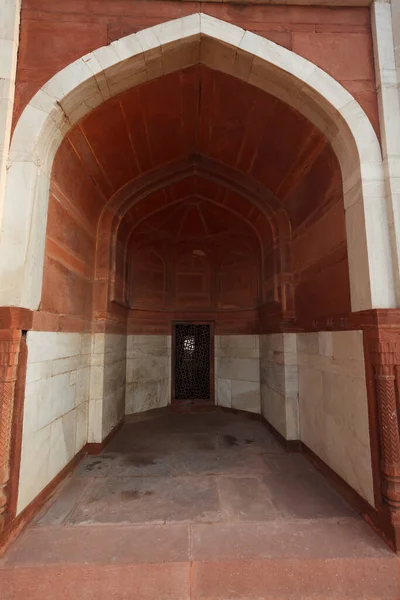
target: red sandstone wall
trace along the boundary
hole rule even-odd
[[[295,290],[295,313],[299,323],[314,318],[346,314],[351,311],[344,207],[342,197],[342,184],[338,162],[327,145],[318,157],[309,171],[300,181],[288,200],[288,207],[291,207],[291,220],[293,229],[292,244],[293,267]]]
[[[361,104],[377,129],[378,117],[374,78],[372,44],[369,9],[365,8],[340,8],[243,5],[220,3],[154,0],[22,0],[21,39],[18,63],[15,120],[32,96],[55,73],[84,54],[123,36],[153,25],[200,11],[250,30],[294,51],[315,63],[343,84]]]
[[[50,192],[45,257],[43,286],[40,310],[63,315],[68,315],[79,329],[92,319],[93,281],[95,258],[96,238],[98,217],[104,205],[104,199],[92,179],[86,172],[71,143],[67,139],[60,148],[54,163]]]
[[[211,243],[206,256],[198,256],[190,249],[166,261],[165,253],[158,252],[153,248],[147,248],[141,252],[132,251],[132,267],[130,281],[130,304],[133,308],[160,310],[170,309],[185,310],[214,309],[218,310],[249,309],[260,305],[259,291],[261,287],[261,271],[257,254],[246,252],[246,249],[235,248],[233,243],[224,247],[225,257],[215,256],[215,250]]]

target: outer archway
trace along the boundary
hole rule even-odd
[[[43,263],[44,231],[50,170],[55,152],[69,128],[91,110],[113,96],[142,82],[199,62],[231,74],[273,94],[295,108],[313,122],[330,140],[340,162],[343,180],[353,310],[396,306],[397,277],[392,266],[390,232],[379,215],[386,214],[382,164],[379,144],[370,122],[354,98],[326,73],[308,61],[271,42],[239,28],[202,14],[196,14],[139,32],[93,52],[72,64],[53,77],[35,96],[23,112],[18,122],[11,145],[7,188],[3,218],[1,245],[1,276],[5,282],[0,299],[2,305],[24,306],[35,310],[39,303]],[[21,219],[21,208],[15,201],[15,194],[22,198],[25,218]],[[14,262],[13,270],[8,267],[10,254]],[[382,263],[388,266],[385,271],[381,267]]]
[[[352,309],[358,311],[384,306],[395,306],[397,279],[393,275],[389,228],[387,223],[383,187],[382,164],[378,142],[368,119],[355,101],[338,83],[309,62],[257,36],[202,15],[193,16],[152,28],[96,51],[67,67],[42,88],[27,107],[18,123],[11,148],[7,195],[0,246],[3,289],[1,303],[36,310],[40,303],[49,183],[55,154],[82,119],[93,114],[115,97],[135,87],[198,64],[241,80],[277,98],[294,109],[326,136],[341,168],[349,254]],[[89,442],[101,442],[121,417],[124,392],[124,376],[126,343],[111,336],[107,342],[103,330],[95,331],[91,343],[90,386],[91,414]],[[267,371],[277,370],[272,357],[282,352],[284,401],[278,410],[270,404],[263,413],[289,439],[297,438],[299,417],[296,393],[290,394],[289,375],[293,351],[287,350],[289,344],[301,348],[307,357],[308,332],[296,342],[296,333],[282,333],[281,337],[262,341],[264,354],[256,357]],[[104,210],[106,227],[99,232],[112,241],[110,257],[99,254],[114,267],[112,284],[118,284],[118,252],[126,256],[132,231],[129,227],[136,218],[133,210],[132,191],[128,180],[122,194],[116,193],[112,201],[128,201],[121,212]],[[366,400],[362,404],[363,433],[361,446],[367,461],[367,486],[361,485],[359,490],[371,505],[381,497],[372,481]],[[333,364],[346,344],[341,340],[339,352],[329,335],[311,336],[318,346],[318,354],[329,358]],[[281,241],[290,229],[282,213],[270,228],[280,233],[275,237]],[[278,268],[272,275],[283,275],[281,298],[291,286],[290,276]],[[108,272],[98,257],[96,284],[101,285]],[[109,289],[107,280],[100,312],[107,318]],[[361,335],[354,335],[355,343],[358,361],[363,354]],[[278,263],[281,257],[288,258],[284,242],[274,255],[274,261]],[[123,307],[111,315],[116,332]],[[88,356],[88,337],[82,338],[79,343]],[[120,360],[105,364],[110,355],[119,353]],[[26,506],[28,496],[20,497],[19,510]],[[113,300],[126,301],[126,294],[119,295],[114,293]],[[329,448],[323,459],[333,462],[337,457],[330,455]],[[38,336],[31,346],[37,350],[41,342]],[[22,208],[15,201],[16,190],[20,194]],[[388,494],[389,501],[397,493],[390,488]],[[118,235],[121,230],[124,235],[118,249]],[[233,266],[226,261],[220,261],[226,269]],[[192,264],[182,270],[191,275]],[[57,361],[64,351],[56,348]],[[109,382],[117,383],[115,389],[107,387]],[[11,268],[8,259],[11,253],[13,257]],[[284,412],[284,424],[278,422]],[[23,460],[24,476],[28,469]],[[106,254],[111,248],[105,243]],[[392,433],[397,424],[392,421]],[[30,453],[26,445],[25,457]]]

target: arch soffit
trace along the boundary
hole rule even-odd
[[[40,300],[50,171],[56,150],[72,125],[101,103],[131,87],[167,73],[202,62],[212,68],[231,74],[276,96],[303,114],[327,136],[338,158],[342,170],[348,241],[352,304],[353,310],[395,306],[395,296],[388,224],[381,217],[385,201],[384,176],[379,142],[367,117],[355,99],[335,80],[314,64],[290,51],[248,31],[206,15],[198,13],[161,24],[120,39],[79,59],[55,75],[33,98],[24,110],[17,124],[11,145],[0,247],[0,275],[6,283],[0,296],[0,304],[37,308]],[[16,212],[24,218],[15,219]],[[14,261],[10,267],[10,255]]]

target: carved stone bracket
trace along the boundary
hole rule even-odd
[[[10,476],[10,452],[14,397],[17,375],[21,336],[21,331],[17,330],[0,330],[0,534],[4,528],[7,505],[7,487]]]

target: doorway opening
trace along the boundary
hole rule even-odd
[[[172,402],[177,406],[198,406],[214,404],[214,337],[213,324],[209,322],[181,322],[173,324]]]

